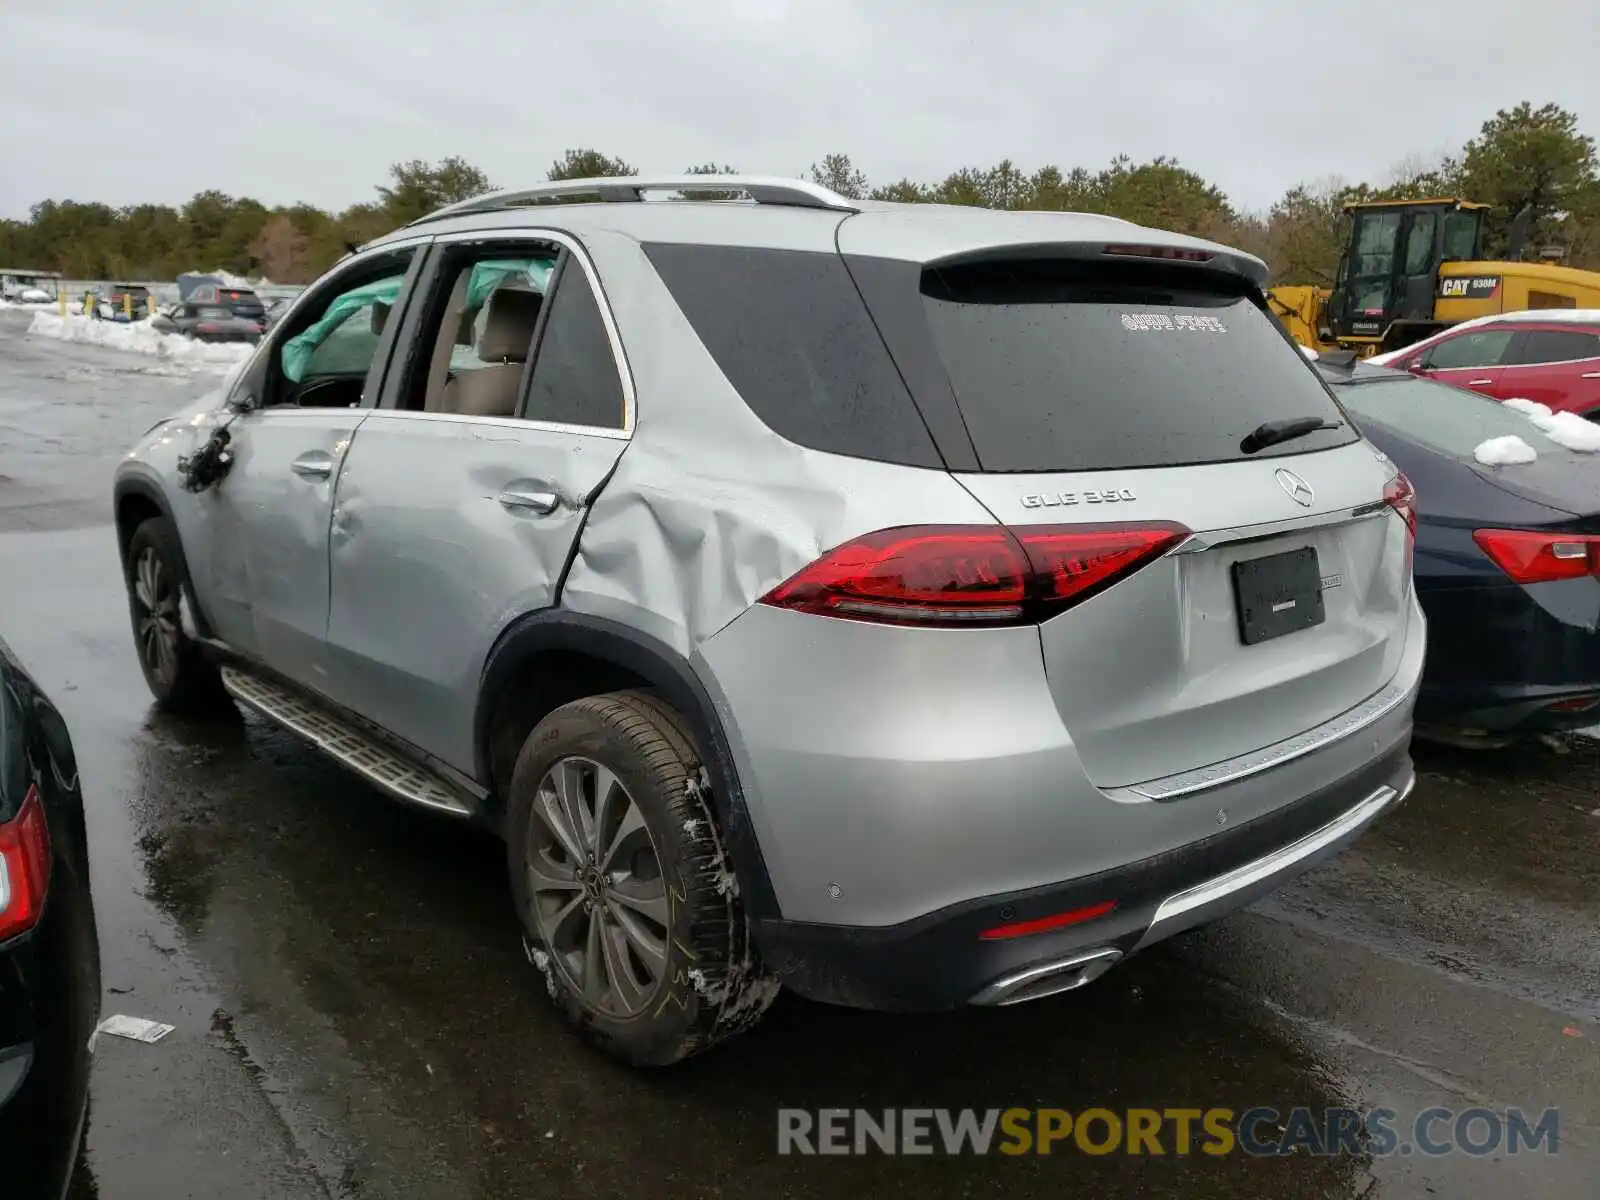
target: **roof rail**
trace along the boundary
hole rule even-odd
[[[641,202],[649,192],[727,194],[730,199],[740,198],[759,204],[853,212],[860,211],[852,201],[814,183],[777,177],[729,175],[678,175],[670,176],[635,176],[577,179],[550,182],[537,187],[496,192],[448,205],[410,223],[416,225],[473,213],[559,203],[606,202]]]

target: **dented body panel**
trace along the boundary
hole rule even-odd
[[[1226,826],[1257,830],[1238,845],[1253,853],[1263,827],[1315,793],[1320,805],[1370,803],[1380,764],[1392,800],[1410,785],[1404,747],[1422,656],[1424,626],[1409,585],[1403,519],[1383,503],[1394,470],[1349,430],[1255,459],[1100,470],[982,468],[927,332],[916,284],[920,263],[1062,256],[1093,265],[1120,243],[1186,253],[1204,277],[1254,297],[1262,264],[1227,248],[1084,214],[996,214],[863,203],[861,211],[686,203],[549,206],[451,217],[421,227],[434,241],[395,304],[382,345],[415,336],[437,259],[454,240],[541,241],[563,247],[553,295],[580,266],[598,296],[628,411],[617,429],[404,408],[397,380],[419,357],[403,345],[376,367],[357,409],[233,415],[239,451],[232,473],[208,493],[183,492],[176,464],[229,416],[221,396],[148,434],[121,469],[118,485],[159,492],[185,545],[195,604],[218,639],[490,791],[483,727],[497,648],[529,620],[608,623],[669,656],[709,699],[695,720],[715,730],[730,762],[722,787],[737,804],[733,867],[746,894],[774,898],[763,918],[848,932],[933,920],[945,909],[1184,855]],[[1008,527],[1173,522],[1193,535],[1121,582],[1050,619],[981,628],[921,628],[781,610],[762,598],[837,547],[868,534],[911,526]],[[848,291],[871,338],[848,351],[873,367],[873,387],[844,392],[844,426],[896,387],[927,461],[820,450],[781,433],[674,291],[650,246],[756,247],[779,269],[800,255],[863,266]],[[1310,547],[1320,553],[1328,619],[1314,630],[1240,651],[1229,574],[1241,558]],[[777,395],[786,369],[828,394],[830,335],[808,348],[806,362],[740,362]],[[232,399],[259,393],[259,368],[288,330],[280,326],[232,386]],[[1220,320],[1147,337],[1167,355],[1180,339],[1222,336]],[[328,455],[329,476],[308,480],[294,465],[308,452]],[[871,306],[904,277],[913,280],[899,312]],[[1316,498],[1299,500],[1281,477],[1291,465]],[[1231,415],[1217,441],[1237,447]]]

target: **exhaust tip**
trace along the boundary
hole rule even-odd
[[[1043,963],[1003,976],[972,997],[970,1004],[981,1006],[1006,1006],[1044,998],[1075,989],[1095,980],[1118,962],[1124,956],[1119,949],[1101,948],[1075,954],[1069,957]]]

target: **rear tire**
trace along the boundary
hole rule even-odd
[[[634,1066],[663,1066],[682,1060],[754,1025],[779,990],[756,960],[735,878],[728,866],[709,799],[705,772],[680,716],[646,692],[618,692],[582,699],[553,711],[530,733],[518,757],[510,786],[507,838],[511,882],[529,960],[542,972],[547,992],[565,1017],[605,1052]]]
[[[181,616],[183,578],[176,534],[166,517],[151,517],[138,526],[130,540],[125,559],[125,574],[136,653],[146,682],[159,707],[170,712],[194,716],[215,716],[236,712],[215,666],[204,657],[200,647],[185,633]]]

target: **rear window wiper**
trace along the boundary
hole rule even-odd
[[[1260,425],[1242,439],[1239,445],[1243,454],[1250,455],[1268,447],[1303,437],[1318,431],[1342,428],[1342,422],[1329,422],[1320,417],[1308,416],[1265,422]]]

